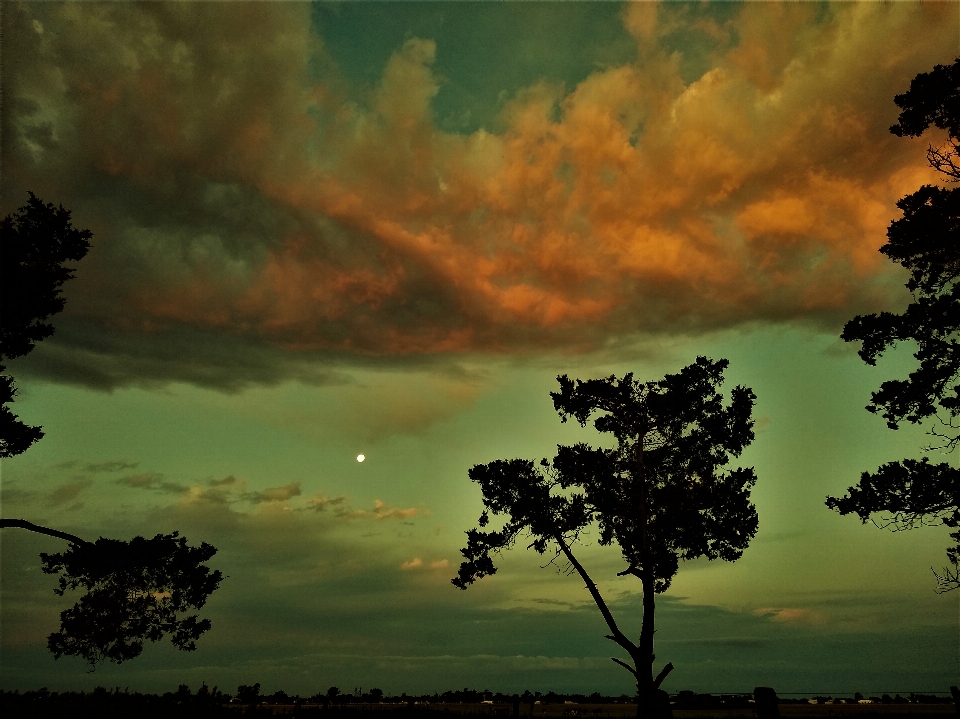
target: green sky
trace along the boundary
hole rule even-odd
[[[388,693],[478,689],[631,693],[627,674],[612,664],[602,621],[581,583],[519,547],[503,556],[499,573],[461,593],[448,582],[482,504],[466,470],[494,458],[553,457],[557,443],[602,441],[593,430],[559,422],[548,395],[558,373],[583,378],[629,373],[653,381],[703,355],[730,359],[726,388],[743,383],[756,391],[756,439],[739,461],[755,468],[760,531],[738,563],[687,562],[658,606],[657,656],[676,665],[664,688],[734,693],[767,684],[784,693],[945,691],[958,674],[958,596],[936,594],[931,569],[945,564],[946,528],[890,533],[828,511],[823,502],[884,462],[922,454],[925,427],[892,431],[863,408],[878,385],[913,366],[908,346],[869,368],[837,336],[855,313],[903,309],[903,276],[877,253],[899,197],[936,178],[925,164],[927,140],[900,140],[886,132],[898,113],[892,101],[917,73],[952,60],[958,38],[956,9],[942,4],[594,3],[197,3],[176,4],[4,3],[2,213],[14,211],[31,191],[72,210],[75,225],[94,231],[93,247],[69,285],[55,336],[11,366],[20,388],[15,411],[47,435],[25,454],[2,462],[2,513],[88,536],[128,537],[176,530],[220,549],[211,563],[229,576],[204,609],[214,626],[191,655],[153,644],[135,661],[87,673],[82,660],[54,660],[44,644],[68,598],[55,597],[36,555],[63,549],[58,540],[9,530],[3,534],[2,687],[7,688],[121,686],[158,692],[203,681],[231,692],[242,682],[297,693],[379,686]],[[639,632],[640,586],[592,535],[581,556],[631,635]]]

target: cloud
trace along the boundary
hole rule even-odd
[[[404,571],[411,571],[426,568],[433,571],[445,571],[449,569],[449,561],[446,559],[442,559],[426,562],[418,556],[404,562],[400,565],[400,569]]]
[[[241,483],[235,476],[231,475],[219,480],[211,480],[208,482],[209,486],[214,488],[227,487],[232,487]]]
[[[94,484],[93,479],[85,478],[63,484],[58,487],[50,493],[47,499],[47,505],[54,507],[59,506],[75,500],[78,496]]]
[[[270,488],[260,491],[249,492],[242,495],[243,499],[252,503],[257,504],[267,502],[285,502],[292,498],[301,495],[301,484],[297,482],[293,482],[286,485],[277,487]]]
[[[338,507],[345,502],[345,497],[341,496],[330,498],[322,493],[317,493],[307,500],[307,507],[317,512],[324,512],[328,506]]]
[[[140,462],[112,461],[98,463],[88,463],[83,466],[84,471],[92,473],[97,473],[114,472],[137,468]]]
[[[410,508],[402,509],[390,507],[380,500],[375,500],[374,503],[373,517],[378,520],[389,519],[393,518],[400,519],[406,519],[416,516],[422,512],[417,508]]]
[[[536,82],[507,97],[495,122],[468,135],[440,130],[431,115],[446,61],[434,39],[410,37],[397,47],[372,88],[354,89],[331,60],[304,4],[9,4],[5,4],[4,209],[22,203],[27,188],[72,208],[76,222],[95,231],[95,244],[68,290],[69,301],[54,336],[16,366],[20,371],[103,389],[184,381],[228,391],[293,379],[320,384],[344,381],[340,367],[353,363],[407,363],[445,356],[594,351],[636,336],[697,333],[758,322],[805,322],[835,329],[844,318],[894,303],[901,281],[877,252],[898,198],[930,179],[921,143],[894,138],[886,131],[898,112],[892,101],[916,73],[951,59],[955,41],[945,4],[776,5],[747,2],[719,20],[701,6],[627,4],[622,22],[637,44],[637,62],[604,65],[576,84]],[[245,51],[252,35],[262,38],[256,54]]]
[[[800,623],[818,625],[826,624],[827,619],[823,612],[806,608],[788,607],[774,608],[766,607],[764,608],[758,608],[754,613],[758,616],[770,619],[775,622],[790,623]]]
[[[117,483],[131,488],[142,489],[146,489],[171,494],[184,494],[188,492],[190,488],[188,486],[166,480],[164,475],[156,472],[144,472],[139,474],[129,475],[118,479]]]
[[[349,519],[370,519],[375,520],[398,519],[402,520],[411,518],[422,513],[422,510],[418,508],[409,508],[403,509],[390,507],[378,499],[374,501],[373,510],[356,509],[356,510],[345,507],[337,511],[336,516]]]
[[[184,506],[209,504],[220,505],[234,505],[241,502],[251,504],[263,511],[281,504],[283,509],[300,512],[311,510],[316,513],[324,513],[328,507],[333,509],[333,517],[338,520],[407,520],[425,513],[421,508],[399,508],[389,506],[379,499],[374,501],[372,509],[355,509],[347,505],[345,496],[330,497],[320,491],[304,501],[296,499],[302,495],[301,482],[291,482],[285,485],[255,490],[247,490],[248,482],[233,475],[200,483],[185,484],[168,480],[165,475],[155,472],[144,472],[119,478],[116,483],[127,487],[180,496],[179,504]],[[88,479],[64,485],[54,493],[63,503],[94,483]],[[292,499],[294,506],[288,506]]]
[[[751,648],[763,647],[769,640],[757,637],[708,637],[706,638],[698,638],[679,640],[672,640],[671,643],[681,645],[712,647]]]

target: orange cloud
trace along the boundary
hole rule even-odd
[[[17,6],[7,24],[23,75],[8,90],[16,140],[10,176],[120,180],[152,202],[180,207],[178,218],[160,221],[109,205],[92,211],[98,240],[69,308],[112,332],[146,335],[182,328],[260,342],[285,352],[332,352],[364,357],[596,348],[624,335],[700,331],[758,321],[815,321],[835,327],[841,318],[887,304],[897,283],[877,252],[899,196],[934,178],[925,167],[924,144],[894,138],[886,131],[898,113],[892,101],[916,73],[948,60],[956,41],[943,6],[835,4],[818,16],[811,5],[746,3],[724,22],[697,17],[692,6],[630,3],[622,19],[639,46],[636,63],[599,68],[572,88],[539,82],[506,99],[496,126],[467,135],[443,131],[434,124],[431,104],[443,82],[433,39],[410,38],[394,51],[374,89],[360,96],[330,67],[304,5],[116,5]],[[664,39],[689,28],[713,42],[706,71],[692,80],[681,73],[682,50],[666,51]],[[243,51],[252,35],[262,38],[256,55]],[[325,68],[321,81],[307,70],[311,61]],[[40,141],[42,124],[57,141]],[[184,368],[193,382],[204,374]]]

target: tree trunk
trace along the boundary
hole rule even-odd
[[[655,690],[653,677],[655,609],[654,584],[651,571],[645,566],[641,573],[641,578],[643,593],[643,607],[641,631],[638,646],[638,653],[636,662],[637,678],[637,719],[660,719],[656,711]]]
[[[641,570],[639,574],[642,583],[643,599],[642,626],[635,659],[637,683],[637,719],[673,719],[668,694],[660,689],[660,684],[674,666],[669,662],[655,678],[653,673],[655,621],[655,570],[652,563],[648,544],[648,490],[646,482],[643,445],[643,440],[646,433],[645,427],[639,434],[636,451],[637,477],[639,488],[639,511],[642,541],[641,552]]]

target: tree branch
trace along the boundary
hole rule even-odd
[[[633,658],[638,648],[620,631],[612,615],[594,583],[584,568],[574,556],[560,534],[554,538],[564,555],[585,582],[586,587],[590,593],[608,626],[612,636],[606,637],[623,647]]]
[[[660,685],[666,677],[674,668],[673,662],[668,662],[663,668],[654,680],[653,685],[655,689],[659,689]]]
[[[20,528],[37,533],[65,540],[77,545],[86,545],[91,543],[75,535],[64,532],[58,530],[37,525],[22,519],[0,519],[0,529],[7,528]]]
[[[626,663],[615,657],[611,657],[611,660],[623,667],[632,673],[635,677],[639,677],[637,671],[632,667]]]

